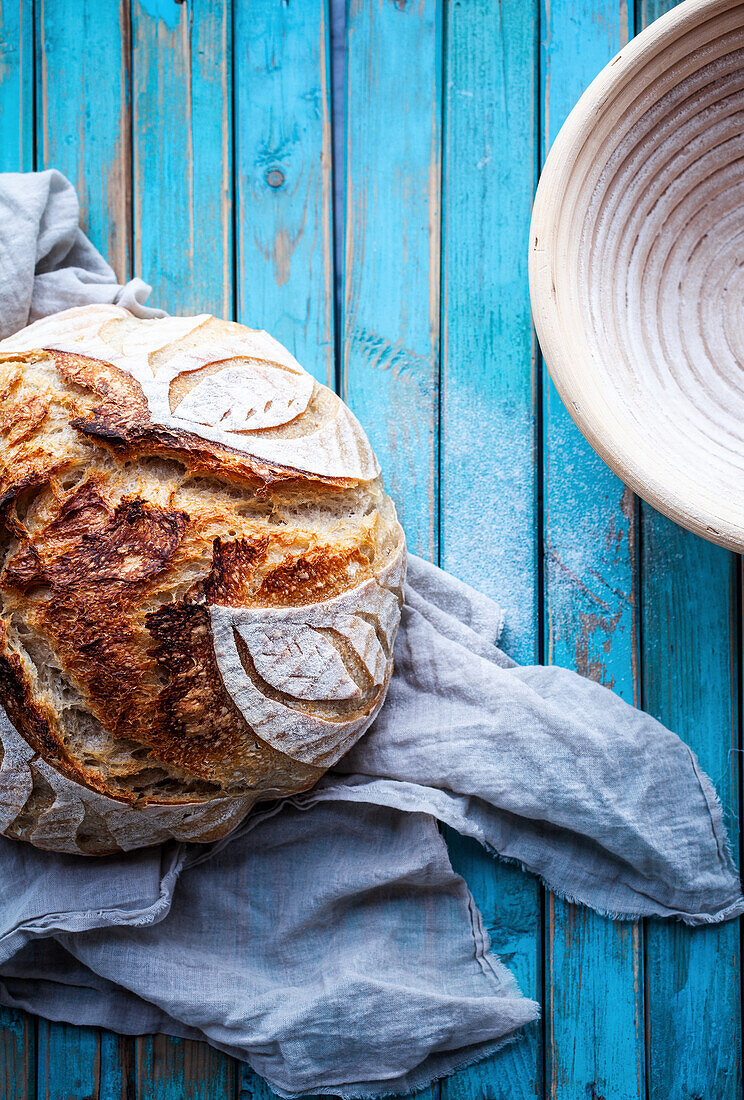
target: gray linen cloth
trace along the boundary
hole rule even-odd
[[[390,696],[371,730],[313,791],[256,812],[229,838],[207,848],[179,843],[102,860],[60,856],[0,837],[0,1002],[55,1019],[133,1033],[158,1031],[205,1040],[252,1065],[282,1097],[310,1092],[362,1098],[409,1091],[497,1049],[538,1016],[538,1005],[522,996],[513,977],[491,951],[483,923],[464,881],[452,871],[438,820],[537,874],[557,893],[617,916],[676,916],[693,925],[736,917],[744,907],[715,792],[681,739],[601,686],[557,667],[517,667],[497,646],[503,615],[495,603],[433,566],[412,556]],[[77,203],[71,187],[58,173],[0,177],[0,301],[4,332],[60,305],[114,300],[142,309],[142,283],[120,290],[112,273],[77,229]]]

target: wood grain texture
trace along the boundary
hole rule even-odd
[[[410,549],[435,561],[438,553],[438,433],[439,343],[441,67],[442,63],[441,6],[434,1],[379,3],[353,0],[347,12],[347,61],[343,335],[343,394],[365,427],[385,473],[388,492],[395,499]]]
[[[240,1073],[236,1100],[276,1100],[276,1094],[261,1077],[252,1072],[247,1065],[240,1065],[238,1069]],[[339,1098],[327,1095],[321,1096],[306,1095],[300,1100],[339,1100]]]
[[[132,10],[133,85],[134,251],[136,271],[154,286],[152,302],[171,312],[185,314],[207,312],[232,317],[234,299],[232,157],[232,13],[230,3],[214,3],[209,0],[134,0]],[[232,1095],[236,1072],[232,1059],[201,1044],[161,1036],[137,1041],[137,1095],[148,1100],[215,1100]]]
[[[442,4],[435,1],[376,3],[352,0],[346,12],[346,71],[342,302],[342,393],[365,427],[385,474],[386,488],[396,503],[410,549],[436,562],[439,555],[438,482],[442,60]],[[418,1094],[424,1100],[439,1096],[437,1083]]]
[[[205,1044],[160,1035],[137,1038],[136,1077],[136,1100],[232,1100],[236,1092],[236,1062]]]
[[[736,834],[738,818],[739,746],[736,682],[738,673],[739,619],[737,608],[737,557],[685,531],[644,504],[642,511],[643,702],[645,709],[679,734],[698,756],[701,768],[712,780],[722,802],[729,835]],[[646,934],[648,1070],[648,1100],[686,1100],[689,1096],[730,1100],[741,1095],[740,946],[738,922],[694,930],[676,922],[647,921]]]
[[[335,388],[331,115],[328,0],[309,0],[297,6],[271,0],[235,0],[236,153],[238,228],[238,319],[249,326],[269,329],[319,381]]]
[[[637,32],[648,26],[652,22],[676,6],[682,0],[635,0],[635,26]]]
[[[207,312],[230,318],[233,312],[232,83],[231,5],[210,0],[133,0],[133,134],[135,227],[134,250],[136,272],[155,287],[152,302],[173,313],[192,314]]]
[[[129,1038],[91,1028],[81,1028],[66,1024],[52,1024],[47,1021],[38,1020],[38,1083],[37,1100],[131,1100],[134,1094],[134,1043]]]
[[[36,143],[38,168],[59,168],[77,188],[81,210],[81,225],[123,281],[131,275],[132,196],[131,191],[130,14],[128,0],[117,0],[103,7],[91,0],[72,5],[36,0]],[[99,1097],[120,1095],[126,1076],[124,1065],[133,1058],[133,1041],[91,1028],[73,1028],[66,1024],[38,1021],[38,1077],[41,1096],[53,1100],[89,1095]]]
[[[33,100],[34,91],[33,8],[32,0],[0,0],[0,171],[28,171],[34,168]]]
[[[441,565],[496,598],[507,610],[503,645],[516,659],[534,664],[538,654],[536,441],[534,351],[526,277],[526,240],[537,167],[537,66],[538,6],[523,0],[478,0],[446,7],[442,274]],[[453,866],[469,883],[495,950],[514,972],[525,995],[541,1000],[541,899],[538,881],[513,867],[495,863],[479,845],[447,832]],[[532,1025],[520,1040],[482,1063],[441,1082],[441,1096],[449,1100],[533,1098],[542,1086],[542,1046],[540,1025]],[[478,444],[473,447],[473,424],[477,426]]]
[[[636,616],[636,562],[635,501],[579,434],[551,383],[546,380],[544,391],[544,474],[545,620],[546,659],[604,683],[631,702],[638,700]],[[546,1095],[557,1100],[573,1100],[580,1095],[632,1100],[644,1096],[644,1046],[642,934],[634,923],[611,921],[551,896],[546,919],[545,963],[546,981]],[[585,86],[629,38],[628,11],[625,3],[614,0],[551,1],[544,9],[542,65],[542,143],[544,154]]]
[[[739,559],[685,531],[641,501],[642,591],[642,675],[644,708],[680,734],[697,754],[704,771],[712,778],[722,802],[729,835],[737,838],[740,780],[738,677],[741,644]],[[723,1100],[741,1096],[741,932],[734,922],[718,927],[695,929],[650,920],[646,926],[647,1080],[649,1100],[679,1100],[694,1096],[714,1096]],[[638,31],[676,4],[668,0],[642,0],[636,13]]]
[[[0,172],[32,171],[35,157],[34,117],[33,4],[30,0],[0,0]],[[22,1012],[0,1006],[0,1095],[6,1100],[33,1100],[36,1090],[36,1020]]]
[[[122,280],[129,278],[131,223],[131,145],[129,95],[129,33],[130,17],[128,0],[118,0],[102,5],[94,0],[83,0],[75,4],[61,4],[55,0],[36,0],[37,74],[37,163],[39,168],[56,167],[74,183],[80,200],[82,227]]]
[[[335,349],[330,45],[328,0],[311,0],[298,6],[272,0],[234,0],[235,134],[237,234],[236,253],[238,319],[247,325],[264,328],[277,337],[320,382],[335,388]],[[275,1093],[245,1064],[239,1067],[239,1100],[271,1100]]]
[[[36,1100],[36,1019],[24,1013],[0,1006],[0,1084],[3,1100]]]

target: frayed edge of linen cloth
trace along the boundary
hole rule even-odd
[[[715,789],[681,739],[603,687],[557,667],[518,666],[497,647],[504,614],[494,602],[430,564],[409,556],[409,580],[388,700],[370,731],[311,791],[255,813],[229,837],[209,847],[175,844],[97,860],[57,855],[0,836],[0,1003],[63,1021],[106,1027],[126,1034],[163,1033],[202,1040],[246,1062],[287,1100],[313,1093],[363,1100],[419,1090],[517,1040],[540,1012],[491,949],[482,918],[464,881],[454,873],[436,819],[477,840],[492,854],[537,875],[555,894],[615,918],[676,917],[691,925],[711,925],[744,913],[744,902]],[[138,279],[123,287],[78,227],[78,200],[68,180],[52,171],[0,177],[0,313],[4,334],[56,310],[90,302],[117,302],[143,318],[163,315],[145,304],[149,288]]]

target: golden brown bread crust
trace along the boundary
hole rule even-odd
[[[116,307],[86,307],[40,323],[49,347],[34,347],[36,325],[0,345],[0,530],[4,533],[0,587],[0,701],[22,741],[0,725],[0,829],[44,846],[91,853],[148,843],[171,834],[209,840],[232,826],[253,802],[307,789],[368,725],[381,704],[389,681],[404,565],[404,540],[365,439],[339,400],[312,381],[271,338],[210,318],[138,322]],[[291,463],[304,454],[315,469],[304,471]]]

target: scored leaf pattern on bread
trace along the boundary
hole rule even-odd
[[[37,322],[0,344],[0,351],[32,351],[41,347],[87,356],[110,363],[131,375],[141,386],[153,424],[186,431],[276,464],[325,477],[370,480],[379,475],[379,467],[364,433],[351,411],[330,391],[316,383],[285,348],[267,333],[223,322],[205,314],[192,317],[134,321],[127,311],[112,304],[72,309]],[[216,365],[219,370],[210,372],[174,405],[171,399],[173,382]],[[316,416],[308,412],[312,396],[318,395]],[[291,422],[294,430],[288,435],[275,432]],[[186,347],[177,347],[184,340],[193,341]]]
[[[215,651],[223,683],[247,721],[260,738],[295,760],[326,768],[340,758],[368,722],[389,677],[393,644],[400,617],[403,550],[384,579],[390,587],[373,579],[328,601],[295,608],[239,608],[214,605],[210,612]]]

